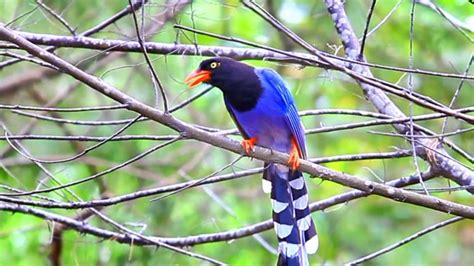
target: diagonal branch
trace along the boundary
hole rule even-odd
[[[441,174],[445,177],[468,186],[474,185],[474,172],[453,160],[440,145],[433,145],[432,141],[425,139],[420,140],[421,145],[417,145],[417,154],[427,161],[433,168],[439,168]],[[340,36],[345,49],[346,56],[353,60],[359,60],[356,55],[360,49],[360,44],[352,28],[344,9],[344,3],[340,0],[325,0],[326,5],[329,13],[334,22],[337,31]],[[359,83],[367,98],[377,110],[381,113],[400,118],[406,117],[396,105],[379,89],[366,82],[359,80]],[[350,64],[349,68],[355,72],[368,76],[372,76],[370,69],[362,65]],[[409,132],[409,128],[401,124],[395,124],[394,127],[400,134],[405,134]],[[437,152],[434,153],[424,147],[432,147],[435,146]],[[363,58],[359,61],[365,61]],[[422,134],[418,132],[414,134]]]
[[[241,146],[238,142],[225,137],[207,132],[192,126],[178,119],[171,115],[151,107],[135,99],[106,83],[96,77],[85,72],[56,56],[33,44],[0,24],[0,38],[16,44],[30,53],[51,64],[62,69],[66,73],[104,95],[122,104],[128,104],[128,109],[136,112],[155,121],[175,130],[187,137],[225,149],[232,152],[242,154],[243,150]],[[449,213],[468,218],[474,219],[474,207],[459,204],[430,196],[422,195],[370,181],[361,179],[344,173],[340,173],[302,159],[299,169],[313,176],[318,176],[323,179],[338,183],[342,185],[354,188],[372,194],[376,194],[394,200],[421,206],[440,211]],[[288,155],[278,152],[258,147],[252,154],[252,157],[265,161],[288,165]],[[472,181],[474,178],[471,178],[467,181]]]
[[[217,233],[203,234],[186,237],[164,237],[154,238],[161,242],[177,246],[190,246],[207,243],[232,240],[249,236],[271,229],[274,225],[271,219],[237,229]],[[321,211],[334,206],[347,203],[353,200],[368,196],[370,194],[362,191],[354,190],[316,202],[310,204],[310,212]],[[419,181],[418,175],[411,175],[411,176],[398,179],[387,182],[387,186],[402,187],[418,183]],[[10,199],[6,202],[19,204],[17,206],[27,205],[48,208],[55,204],[64,206],[73,204],[65,203],[57,203],[51,202],[50,205],[30,201]],[[126,195],[110,199],[96,200],[94,206],[108,206],[107,202],[114,204],[118,202],[119,198],[124,199],[128,196]],[[438,175],[434,171],[429,171],[421,175],[425,181]],[[89,230],[88,233],[95,235],[103,238],[103,234],[99,233],[97,229],[93,230]],[[250,169],[252,170],[242,171],[242,174],[251,174],[256,173],[255,170],[262,170],[260,169]],[[117,241],[127,243],[132,241],[126,238],[116,237]],[[78,202],[76,206],[84,205],[85,208],[90,203],[82,202]],[[228,175],[226,178],[220,177],[221,181],[229,180],[229,178],[235,178]],[[140,241],[136,244],[143,245],[148,245],[151,243]],[[60,222],[69,225],[75,223],[67,221]],[[43,218],[51,220],[58,221],[53,218],[46,216]],[[83,232],[74,226],[70,226],[76,230]],[[2,208],[2,203],[0,203],[0,211]],[[211,179],[218,178],[217,176]]]
[[[373,253],[353,261],[349,262],[344,265],[359,265],[362,263],[366,262],[386,253],[391,251],[404,245],[424,235],[448,225],[455,223],[464,219],[465,218],[459,217],[455,217],[436,224],[422,230],[396,243]]]
[[[335,69],[330,65],[321,61],[316,56],[304,53],[297,52],[287,53],[283,54],[276,49],[268,50],[263,45],[253,44],[256,48],[246,48],[219,46],[196,45],[162,43],[154,42],[145,42],[144,44],[148,53],[153,54],[179,55],[222,56],[230,57],[238,60],[251,59],[261,59],[278,62],[294,63],[306,66],[318,66],[327,69]],[[60,35],[44,34],[17,31],[15,32],[33,43],[40,45],[51,45],[57,47],[79,48],[108,51],[129,52],[143,52],[138,42],[130,41],[107,39],[101,39],[82,36],[73,37]],[[368,63],[337,56],[321,52],[321,54],[336,61],[345,62],[382,69],[406,73],[411,73],[459,79],[474,80],[474,76],[466,76],[454,73],[445,73],[416,69],[412,69]],[[175,25],[175,28],[187,30],[193,30],[189,28],[180,25]],[[0,44],[0,48],[13,48],[11,47],[4,47]]]

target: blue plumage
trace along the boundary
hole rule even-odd
[[[281,109],[285,112],[281,115],[285,115],[286,128],[288,128],[292,135],[295,137],[303,158],[307,157],[306,150],[304,133],[304,129],[302,125],[295,105],[292,96],[285,83],[278,73],[271,69],[264,68],[260,69],[256,69],[255,71],[257,75],[260,79],[263,88],[273,95],[273,98],[281,98],[275,102],[269,101],[264,103],[269,105],[274,104],[282,105]],[[277,125],[281,128],[285,128],[285,125]]]
[[[192,73],[185,81],[193,87],[200,82],[206,82],[220,88],[223,93],[226,107],[244,138],[243,145],[246,150],[254,144],[274,150],[291,154],[289,162],[293,169],[285,166],[266,162],[263,177],[263,187],[265,192],[271,192],[274,225],[279,243],[279,252],[278,265],[287,266],[309,265],[307,254],[315,253],[318,247],[317,233],[308,206],[308,194],[302,173],[296,170],[299,163],[299,158],[307,158],[306,152],[304,130],[291,94],[282,78],[275,71],[265,68],[257,68],[226,58],[212,58],[202,62],[198,70]]]
[[[243,133],[248,138],[257,138],[257,145],[283,152],[290,153],[292,148],[291,138],[295,138],[302,158],[306,158],[306,153],[304,131],[291,94],[281,77],[274,70],[258,67],[255,71],[263,90],[254,107],[248,111],[240,112],[224,97],[227,108]],[[291,171],[287,168],[277,166],[273,164],[268,164],[263,178],[271,183],[271,195],[274,205],[273,219],[275,224],[275,228],[280,243],[279,248],[280,252],[279,265],[307,265],[308,262],[304,245],[307,241],[313,238],[313,242],[317,240],[316,230],[309,211],[306,187],[301,172]],[[301,180],[299,187],[293,188],[289,183],[293,180]],[[275,204],[286,208],[279,212],[275,211]],[[316,252],[314,247],[309,247],[312,253]],[[297,200],[303,203],[295,207]]]
[[[226,107],[232,112],[235,119],[247,136],[253,137],[257,137],[258,145],[279,151],[289,153],[291,150],[291,136],[296,138],[299,148],[302,152],[302,157],[306,159],[306,153],[304,135],[304,130],[302,126],[292,97],[284,82],[278,74],[271,69],[261,68],[256,68],[255,73],[259,78],[263,91],[254,108],[248,111],[240,112],[230,104],[226,97],[224,96]]]

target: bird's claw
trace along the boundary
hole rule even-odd
[[[300,163],[299,158],[300,160],[300,157],[296,142],[292,138],[292,150],[291,150],[288,162],[290,169],[294,171],[295,170],[299,167]]]
[[[289,165],[291,170],[296,170],[299,166],[300,164],[299,159],[299,155],[297,150],[292,150],[292,153],[291,151],[290,156],[288,162]]]
[[[248,139],[244,139],[241,143],[242,146],[246,154],[249,155],[254,149],[255,144],[256,142],[256,138],[252,138]]]

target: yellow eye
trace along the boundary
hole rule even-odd
[[[221,64],[217,62],[212,62],[210,65],[211,68],[214,69],[216,68]]]

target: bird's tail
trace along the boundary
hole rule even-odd
[[[309,265],[307,254],[312,254],[316,252],[318,248],[318,238],[315,226],[311,216],[308,204],[308,194],[302,173],[299,171],[291,171],[288,167],[271,163],[266,163],[262,181],[264,191],[271,192],[271,197],[273,212],[273,221],[279,244],[278,253],[279,251],[278,265],[286,266]]]

